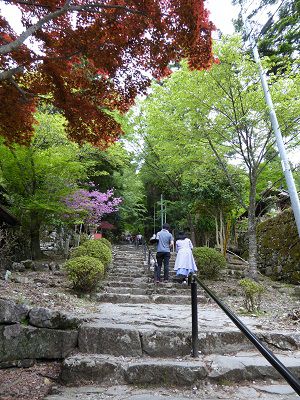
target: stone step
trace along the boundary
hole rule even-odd
[[[133,278],[134,279],[124,281],[123,279],[118,280],[116,279],[111,279],[108,281],[104,281],[103,284],[104,288],[111,287],[109,288],[116,287],[120,287],[137,288],[135,287],[146,289],[157,290],[163,288],[170,288],[178,290],[184,290],[189,289],[189,286],[181,284],[177,281],[170,281],[167,283],[163,282],[159,284],[155,284],[152,276],[147,276],[139,279]]]
[[[108,282],[104,282],[105,288],[109,287],[112,288],[125,287],[132,288],[136,288],[136,287],[140,288],[147,289],[152,286],[153,286],[153,281],[149,282],[149,281],[148,277],[144,282],[141,282],[137,283],[131,280],[132,281],[115,280],[111,280]]]
[[[226,268],[228,269],[237,270],[241,270],[243,271],[249,267],[246,265],[239,264],[235,264],[227,263],[227,264]]]
[[[148,269],[144,262],[142,261],[136,263],[128,261],[129,262],[123,262],[125,261],[116,262],[114,259],[113,265],[113,269],[117,270],[120,269],[126,269],[130,268],[134,269],[143,270]]]
[[[280,379],[279,373],[260,355],[255,352],[244,352],[231,355],[211,355],[205,356],[201,355],[196,360],[189,356],[175,359],[171,359],[142,357],[138,358],[130,357],[117,357],[105,355],[89,354],[79,354],[71,356],[64,360],[62,368],[61,379],[64,384],[71,385],[81,385],[94,383],[99,384],[119,384],[165,386],[184,386],[199,385],[204,381],[217,383],[228,382],[259,382],[269,379]],[[278,357],[283,364],[296,376],[300,376],[300,353],[294,354],[285,354]]]
[[[238,258],[230,257],[228,259],[227,257],[227,262],[231,264],[238,264],[248,266],[248,262],[242,260]]]
[[[98,354],[104,354],[116,356],[137,357],[147,356],[155,358],[168,357],[172,358],[187,356],[191,355],[191,331],[169,329],[159,330],[150,330],[142,326],[138,329],[133,327],[125,326],[120,326],[89,324],[84,326],[80,329],[78,341],[78,348],[81,353]],[[253,345],[239,332],[232,330],[225,332],[218,331],[204,332],[199,335],[198,345],[199,351],[203,354],[220,354],[253,349]]]
[[[115,304],[122,303],[127,303],[131,304],[144,303],[167,304],[190,304],[190,296],[188,295],[175,294],[170,295],[166,294],[158,294],[146,295],[114,293],[96,293],[95,298],[98,302],[117,303]],[[207,297],[198,295],[198,303],[207,303]]]
[[[280,377],[276,371],[258,352],[222,311],[211,305],[205,296],[198,296],[198,320],[199,334],[198,345],[200,353],[198,360],[191,358],[191,317],[190,290],[174,283],[153,285],[153,269],[148,269],[141,252],[139,257],[136,248],[126,245],[114,249],[114,263],[108,274],[108,279],[102,293],[97,294],[97,300],[101,303],[95,314],[89,316],[90,322],[83,323],[79,329],[78,344],[79,353],[71,356],[64,361],[61,378],[63,383],[69,385],[94,384],[105,385],[111,389],[111,395],[106,397],[102,392],[99,397],[90,392],[86,392],[88,400],[105,399],[163,400],[165,396],[154,397],[154,392],[150,388],[145,396],[131,396],[134,385],[156,388],[163,386],[165,390],[173,386],[183,393],[186,387],[214,387],[210,397],[199,391],[193,396],[182,397],[170,395],[175,400],[186,400],[191,397],[204,400],[220,398],[245,400],[250,398],[271,399],[293,399],[293,391],[285,386],[277,392],[270,387],[265,398],[260,389],[254,388],[254,384],[262,386],[270,379],[277,381]],[[271,350],[275,350],[281,361],[295,373],[300,375],[300,334],[293,332],[261,332],[262,327],[257,318],[242,317],[243,322],[263,340]],[[243,397],[234,397],[239,389],[234,389],[228,397],[215,395],[224,390],[224,382],[228,382],[230,388],[241,382],[246,383],[248,387]],[[225,273],[240,274],[246,267],[234,261],[228,265]],[[173,268],[175,258],[173,254],[170,265],[170,281],[176,276]],[[114,395],[112,387],[116,385],[123,385],[119,397]],[[85,400],[76,390],[70,400],[80,397]],[[123,394],[129,386],[131,390],[129,396]],[[67,396],[56,400],[68,400]]]
[[[148,277],[148,275],[144,272],[146,271],[137,271],[127,270],[123,269],[125,270],[118,270],[112,271],[107,273],[107,279],[110,280],[117,278],[119,279],[128,278],[132,279],[135,278]]]
[[[109,281],[120,280],[129,282],[130,281],[137,278],[143,278],[147,279],[151,278],[152,282],[154,278],[154,272],[152,271],[136,272],[129,270],[120,271],[116,270],[117,271],[108,271],[106,280],[107,279]],[[172,281],[176,281],[176,273],[172,271],[170,271],[169,276],[169,280]],[[161,275],[161,278],[163,278],[163,275]]]
[[[141,256],[136,257],[138,256],[123,257],[122,255],[122,257],[115,255],[113,258],[115,263],[134,263],[132,264],[139,263],[143,263],[145,260],[145,258]]]
[[[112,253],[116,258],[120,259],[139,258],[145,258],[145,254],[142,251],[134,250],[130,252],[129,251],[125,252],[121,251],[113,251]],[[147,255],[148,257],[148,254]]]
[[[161,387],[134,387],[131,385],[94,385],[59,388],[55,388],[55,394],[48,395],[44,400],[125,400],[164,400],[168,399],[177,400],[214,400],[218,399],[229,400],[247,400],[251,399],[270,400],[298,400],[299,396],[287,384],[282,381],[276,381],[256,383],[240,384],[238,385],[233,382],[226,382],[222,385],[205,382],[201,385],[191,385],[191,387]]]
[[[177,284],[167,284],[172,287],[163,287],[167,285],[154,285],[153,283],[148,285],[145,287],[136,287],[124,286],[114,287],[108,286],[104,287],[104,292],[107,293],[132,294],[143,295],[161,294],[168,295],[173,295],[184,294],[190,296],[190,289],[186,284],[185,286]]]
[[[149,284],[154,285],[156,284],[154,280],[154,276],[153,272],[148,274],[138,274],[134,275],[124,274],[107,274],[106,278],[103,282],[103,285],[110,286],[112,282],[119,282],[123,284],[128,284],[133,283],[133,285],[131,286],[140,287],[140,284],[145,283]],[[168,282],[163,281],[163,277],[161,277],[161,281],[156,285],[166,286],[167,285],[181,285],[175,275],[171,275],[170,274]]]
[[[191,325],[185,324],[180,325],[180,317],[179,315],[172,325],[172,321],[166,321],[157,312],[157,320],[152,319],[141,321],[133,315],[126,321],[123,315],[123,321],[114,324],[110,321],[101,320],[83,324],[79,329],[78,346],[80,352],[85,353],[110,354],[116,356],[125,356],[140,357],[144,355],[152,357],[178,357],[190,355],[192,347],[191,342]],[[228,354],[253,349],[255,348],[252,344],[237,328],[226,326],[226,321],[224,320],[223,325],[216,328],[208,328],[206,331],[204,327],[199,326],[198,343],[198,348],[201,354]],[[282,331],[274,332],[265,332],[257,331],[257,336],[270,350],[297,352],[300,348],[300,334]],[[133,314],[138,310],[135,307]],[[118,315],[118,309],[115,314]]]
[[[245,271],[243,270],[225,269],[221,272],[221,274],[229,276],[232,278],[241,279],[245,277]]]
[[[114,282],[119,282],[131,284],[138,286],[141,284],[147,284],[149,283],[151,279],[148,275],[134,276],[130,276],[127,274],[121,275],[109,274],[108,272],[106,279],[103,283],[109,285],[113,283]]]

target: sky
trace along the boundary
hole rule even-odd
[[[232,5],[231,0],[206,0],[205,3],[206,8],[210,11],[210,20],[215,24],[216,28],[220,30],[225,34],[230,34],[234,33],[234,27],[233,29],[232,19],[234,19],[238,16],[239,8]]]
[[[210,12],[210,18],[215,25],[219,29],[226,34],[230,34],[234,32],[233,26],[231,20],[237,16],[238,12],[238,7],[233,7],[230,0],[206,0],[205,3],[206,7]],[[16,11],[14,7],[8,5],[4,5],[2,0],[0,0],[0,11],[4,12],[7,18],[11,17],[11,21],[16,20]],[[22,28],[16,27],[20,34],[21,29]]]

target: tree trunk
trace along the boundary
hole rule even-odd
[[[255,214],[256,208],[256,176],[252,176],[255,174],[250,175],[250,190],[249,197],[248,220],[248,232],[249,248],[248,246],[249,254],[249,275],[252,279],[257,280],[258,275],[257,266],[257,247],[256,224],[256,218]]]
[[[226,226],[225,236],[224,243],[223,251],[223,255],[226,256],[227,249],[230,239],[231,220],[232,219],[228,219]]]
[[[31,256],[34,261],[43,257],[43,254],[40,248],[40,223],[39,219],[34,212],[30,212],[30,242]]]
[[[189,225],[191,238],[190,238],[194,246],[196,245],[196,238],[195,231],[195,227],[192,220],[190,213],[188,213],[188,223]]]
[[[214,217],[215,221],[215,229],[216,243],[216,247],[218,248],[220,247],[219,236],[219,232],[218,221],[217,216]]]
[[[219,212],[220,229],[219,230],[219,241],[221,253],[223,253],[224,249],[224,238],[225,236],[224,231],[224,227],[223,214],[221,209]]]

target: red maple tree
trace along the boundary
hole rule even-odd
[[[168,64],[187,57],[190,67],[195,69],[208,68],[213,60],[211,34],[213,26],[204,7],[204,0],[5,0],[5,3],[15,5],[22,12],[23,34],[17,35],[4,16],[0,16],[0,133],[8,142],[28,143],[33,132],[34,110],[40,100],[52,103],[66,117],[69,137],[79,143],[88,141],[97,146],[103,147],[117,139],[121,133],[120,126],[111,115],[112,110],[126,111],[132,105],[137,93],[144,93],[150,82],[152,77],[159,79],[169,74]]]

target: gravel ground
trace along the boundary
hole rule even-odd
[[[42,400],[52,389],[53,385],[55,385],[60,371],[60,363],[56,362],[49,363],[39,363],[27,368],[13,368],[2,370],[0,370],[0,400]]]

